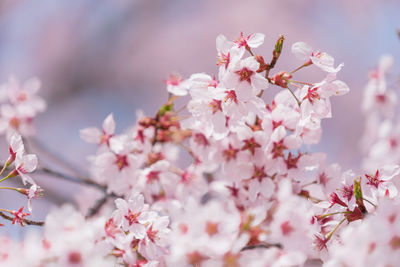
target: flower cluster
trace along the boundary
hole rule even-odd
[[[19,133],[24,136],[35,135],[35,130],[33,126],[33,120],[37,114],[43,112],[46,108],[46,104],[44,100],[36,94],[42,85],[37,78],[32,78],[21,84],[16,78],[12,76],[7,83],[0,86],[0,109],[1,113],[0,120],[0,133],[6,132],[8,137],[15,132]]]
[[[85,217],[70,206],[65,206],[47,215],[43,237],[27,237],[21,249],[15,242],[5,239],[6,248],[0,252],[0,262],[10,266],[22,266],[28,259],[32,266],[201,266],[305,266],[312,263],[327,266],[395,266],[400,246],[398,191],[400,174],[397,127],[393,122],[396,99],[394,91],[387,88],[386,77],[392,63],[389,57],[382,58],[378,68],[372,72],[364,96],[363,109],[368,117],[366,134],[363,139],[365,158],[362,171],[358,174],[350,170],[342,170],[339,164],[330,163],[326,154],[308,151],[309,146],[320,142],[322,134],[321,121],[332,116],[331,97],[344,95],[349,92],[348,86],[337,78],[344,64],[335,65],[333,57],[302,42],[293,43],[291,50],[300,63],[292,71],[280,70],[273,73],[284,47],[284,37],[280,36],[274,45],[270,62],[254,52],[264,43],[265,35],[260,33],[246,35],[242,33],[236,41],[231,41],[221,34],[216,38],[218,75],[196,73],[187,78],[174,73],[165,81],[169,97],[153,117],[139,112],[137,123],[123,133],[116,133],[116,125],[112,114],[106,117],[100,130],[94,127],[81,130],[81,139],[98,146],[97,152],[89,157],[91,179],[72,179],[72,181],[92,186],[103,195],[99,200],[97,192],[79,196],[91,207]],[[37,164],[36,156],[24,154],[20,135],[12,135],[10,146],[10,156],[5,168],[15,161],[16,167],[3,180],[16,175],[35,186],[28,195],[32,197],[39,189],[27,173],[33,171]],[[323,79],[318,81],[304,81],[294,78],[298,72],[317,67],[323,74]],[[21,222],[26,214],[21,211],[10,211],[15,217],[14,221]],[[267,90],[277,93],[270,100],[262,94]],[[29,253],[29,247],[36,242],[42,244],[35,247],[35,254]],[[26,258],[20,260],[13,252],[19,249]],[[175,108],[181,102],[186,102],[182,108]]]
[[[143,195],[132,195],[127,201],[120,198],[114,201],[117,207],[111,218],[109,218],[105,225],[105,236],[106,242],[113,246],[112,255],[121,259],[120,264],[133,265],[140,263],[147,266],[156,265],[158,264],[157,260],[161,258],[166,254],[168,241],[168,237],[170,230],[168,227],[169,221],[168,216],[160,216],[154,211],[149,210],[148,205],[144,204],[144,199]]]
[[[9,156],[0,173],[0,177],[4,172],[6,170],[10,170],[8,174],[3,177],[0,181],[0,183],[6,180],[17,176],[21,177],[23,183],[25,186],[28,182],[31,185],[29,189],[3,186],[0,187],[0,189],[9,190],[13,190],[17,192],[26,196],[28,200],[28,210],[32,212],[31,200],[42,195],[43,190],[34,181],[29,174],[35,170],[37,166],[38,162],[37,156],[34,154],[26,154],[23,143],[21,135],[15,133],[10,137],[9,152]],[[1,208],[0,212],[2,212],[3,218],[8,216],[3,212],[10,214],[14,217],[11,224],[17,223],[16,222],[23,226],[26,222],[24,218],[30,214],[28,213],[23,213],[24,206],[17,211],[6,209]],[[14,166],[11,168],[9,167]]]

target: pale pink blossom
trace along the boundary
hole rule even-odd
[[[20,176],[24,185],[26,185],[27,182],[33,185],[36,184],[32,178],[27,174],[33,172],[36,168],[38,164],[38,159],[36,155],[32,154],[24,154],[23,150],[16,153],[15,166],[15,170],[12,172]]]
[[[114,201],[117,209],[113,214],[114,219],[117,224],[121,224],[123,230],[132,232],[135,237],[140,239],[145,237],[146,233],[146,223],[149,223],[151,218],[154,214],[148,211],[148,206],[144,204],[144,199],[143,195],[132,195],[127,201],[120,198]]]
[[[171,74],[168,79],[169,80],[165,80],[165,82],[167,86],[167,91],[172,94],[176,96],[183,96],[187,94],[190,85],[190,81],[186,80],[185,80],[178,74]]]
[[[238,99],[242,101],[246,101],[259,94],[261,90],[268,88],[269,82],[260,74],[256,72],[259,68],[259,64],[254,57],[248,57],[237,62],[233,65],[230,68],[222,79],[223,85],[224,86],[229,89],[234,89],[236,93]]]
[[[325,71],[329,73],[337,73],[343,67],[343,63],[339,65],[335,68],[334,65],[334,58],[325,52],[321,52],[317,50],[313,50],[309,45],[303,42],[297,42],[292,45],[292,51],[298,59],[305,61],[305,63],[309,64],[313,64]]]
[[[217,57],[217,65],[220,66],[219,71],[219,77],[221,77],[225,74],[227,70],[231,65],[236,63],[237,61],[241,59],[245,52],[245,50],[238,47],[232,42],[227,40],[227,38],[223,35],[218,35],[216,39]]]
[[[234,42],[239,48],[243,47],[247,49],[248,48],[256,48],[263,44],[264,43],[265,35],[261,33],[256,33],[245,36],[241,31],[240,37]]]
[[[13,105],[17,107],[21,114],[26,117],[33,117],[37,115],[37,113],[43,112],[46,108],[46,102],[40,97],[36,95],[41,86],[40,80],[36,77],[29,79],[22,84],[13,76],[9,78],[7,86],[8,96],[10,101]]]
[[[28,208],[29,212],[32,212],[32,199],[42,197],[43,195],[44,190],[39,186],[35,184],[33,184],[29,189],[28,194],[27,192],[28,204]]]
[[[82,139],[89,143],[95,143],[100,145],[105,144],[109,147],[110,138],[114,137],[115,127],[115,123],[112,112],[106,118],[103,123],[102,128],[101,130],[97,128],[94,127],[82,129],[80,132],[80,135]]]

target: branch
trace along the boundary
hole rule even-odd
[[[97,214],[99,211],[104,205],[107,201],[109,196],[110,197],[111,195],[109,194],[105,194],[102,198],[98,199],[94,205],[90,208],[89,209],[87,215],[84,217],[89,218],[90,218]]]
[[[80,174],[77,171],[79,168],[66,160],[66,159],[62,157],[53,151],[52,151],[38,140],[38,139],[34,138],[30,138],[28,139],[24,138],[24,144],[33,150],[29,152],[31,153],[35,150],[34,154],[35,153],[39,155],[43,153],[45,158],[46,156],[49,160],[55,163],[61,167],[70,171],[76,175]],[[79,171],[83,173],[83,171],[79,170]]]
[[[246,247],[242,248],[242,251],[247,250],[259,248],[264,248],[268,249],[269,248],[274,247],[282,249],[284,247],[281,244],[277,243],[262,243],[260,244],[252,245],[244,246]]]
[[[96,182],[88,178],[79,178],[75,177],[56,171],[50,169],[46,167],[42,167],[38,169],[37,168],[36,173],[43,173],[48,174],[61,179],[75,183],[92,186],[102,191],[106,191],[106,186],[99,184]]]
[[[29,139],[31,140],[24,139],[24,143],[29,146],[33,144],[35,148],[46,155],[51,159],[55,161],[60,165],[69,170],[73,172],[77,176],[71,176],[51,169],[47,167],[42,167],[37,169],[36,172],[40,172],[51,175],[58,178],[75,183],[87,185],[95,187],[102,191],[106,191],[106,186],[100,184],[88,178],[84,178],[79,175],[76,171],[77,168],[55,153],[51,151],[36,139]]]
[[[284,39],[284,35],[280,35],[275,45],[275,47],[273,51],[273,57],[270,62],[267,66],[265,76],[265,77],[271,84],[271,80],[269,77],[270,70],[274,68],[276,63],[278,60],[282,51]],[[258,95],[258,97],[261,97],[263,94],[264,90],[262,90]]]
[[[23,222],[28,225],[44,226],[44,222],[42,221],[34,221],[26,219],[23,219]],[[0,211],[0,216],[5,219],[11,221],[15,220],[14,219],[13,217],[9,216],[4,213]]]
[[[280,56],[282,49],[284,40],[284,36],[282,35],[280,35],[275,45],[275,48],[273,52],[273,57],[268,65],[266,72],[265,78],[266,76],[267,80],[269,75],[270,70],[274,68],[276,63]]]
[[[109,198],[121,198],[125,197],[121,195],[117,195],[114,193],[107,193],[109,194],[105,194],[102,198],[98,199],[94,205],[90,208],[86,216],[86,218],[90,218],[96,215],[100,210],[106,203]]]

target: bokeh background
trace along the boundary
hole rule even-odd
[[[350,85],[351,91],[347,96],[333,99],[333,118],[323,122],[324,132],[322,142],[311,150],[328,152],[330,162],[337,162],[345,168],[359,169],[360,163],[359,140],[363,130],[363,117],[360,106],[363,88],[367,81],[367,72],[376,66],[379,56],[386,53],[392,54],[396,61],[400,54],[400,40],[396,32],[400,25],[400,1],[352,0],[323,1],[319,0],[300,1],[292,0],[267,1],[207,0],[71,0],[65,1],[43,0],[1,0],[0,8],[0,80],[5,82],[11,73],[23,80],[36,75],[42,80],[43,86],[41,93],[48,103],[47,111],[37,117],[36,124],[38,142],[44,144],[49,150],[68,161],[81,173],[86,173],[87,156],[95,151],[95,147],[86,144],[79,138],[79,129],[89,126],[99,126],[109,113],[114,112],[118,132],[134,124],[136,110],[141,109],[148,114],[153,114],[166,99],[164,80],[171,72],[176,71],[186,77],[195,72],[217,73],[215,39],[221,32],[230,39],[236,39],[241,31],[245,33],[261,32],[266,34],[265,44],[255,51],[269,60],[274,43],[280,34],[284,34],[286,39],[282,56],[273,72],[280,70],[292,70],[300,64],[290,52],[290,45],[297,41],[303,41],[334,56],[337,64],[344,62],[345,66],[337,77]],[[36,175],[36,181],[46,189],[46,198],[34,201],[34,218],[42,220],[51,206],[74,201],[74,195],[82,193],[82,187],[41,175]],[[0,194],[0,205],[15,210],[25,203],[25,199],[3,190]],[[297,79],[314,82],[320,81],[324,75],[315,68],[298,73]],[[0,227],[0,232],[8,232],[18,238],[24,232],[21,227]],[[397,90],[399,68],[395,67],[391,86]],[[41,163],[49,165],[56,163],[38,152]],[[280,88],[270,86],[268,96],[278,92]],[[1,159],[6,159],[6,153]]]

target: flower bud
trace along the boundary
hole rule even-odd
[[[259,69],[255,72],[259,73],[264,71],[268,69],[268,64],[266,64],[262,56],[260,55],[256,55],[255,57],[256,61],[260,64]]]
[[[362,213],[366,213],[367,211],[364,205],[363,200],[363,196],[360,181],[362,180],[360,179],[354,181],[354,194],[356,201],[356,203],[360,209]]]
[[[282,51],[284,39],[284,37],[282,34],[278,39],[275,45],[275,48],[273,52],[273,57],[274,57],[278,58],[280,55]]]
[[[271,78],[271,81],[276,85],[285,88],[287,88],[288,82],[288,78],[289,80],[292,76],[292,75],[284,71],[281,71]]]
[[[347,207],[347,204],[341,200],[337,194],[333,192],[333,193],[330,194],[330,198],[331,206],[335,205],[333,204],[338,204],[344,207]]]
[[[140,119],[138,123],[141,126],[145,128],[147,128],[154,125],[155,124],[155,120],[152,118],[148,117],[144,117]]]

